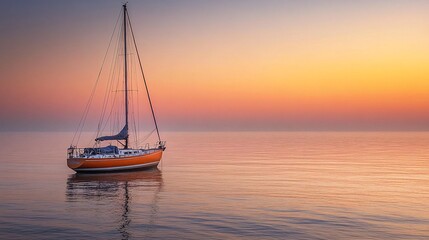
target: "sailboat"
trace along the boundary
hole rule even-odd
[[[154,167],[158,165],[161,160],[163,152],[166,149],[165,142],[161,140],[148,88],[144,74],[133,31],[127,9],[127,4],[123,4],[118,22],[121,17],[123,17],[122,31],[120,34],[123,40],[123,85],[125,89],[123,92],[124,105],[122,106],[124,111],[123,116],[124,121],[122,129],[116,134],[104,136],[97,136],[93,147],[80,148],[75,145],[71,144],[67,151],[67,163],[68,167],[77,172],[105,172],[129,170]],[[128,79],[129,75],[128,63],[127,61],[129,52],[127,50],[127,32],[131,33],[132,38],[137,55],[142,77],[143,77],[145,89],[157,135],[158,140],[151,148],[148,144],[144,147],[138,147],[132,148],[129,143],[130,142],[129,125],[129,92],[130,92]],[[115,141],[119,146],[112,145],[102,146],[102,143]],[[82,130],[81,125],[77,128]],[[86,109],[86,114],[90,111]]]

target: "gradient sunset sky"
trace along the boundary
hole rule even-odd
[[[223,0],[210,1],[198,0],[162,1],[156,0],[136,1],[130,0],[128,5],[130,14],[161,130],[429,130],[429,1],[421,0],[398,1],[394,0],[349,1]],[[99,71],[122,1],[18,1],[1,1],[0,32],[0,131],[35,130],[70,131],[76,128]]]

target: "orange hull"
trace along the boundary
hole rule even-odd
[[[67,163],[68,167],[78,172],[91,171],[89,172],[100,171],[113,171],[134,169],[152,167],[158,165],[158,164],[162,157],[163,150],[161,149],[152,153],[138,156],[123,157],[117,158],[71,158],[67,159]]]

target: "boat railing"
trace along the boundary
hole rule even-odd
[[[69,149],[68,147],[67,153],[67,157],[70,158],[78,158],[84,155],[84,148],[82,148],[70,147]]]
[[[150,144],[148,143],[147,142],[143,148],[144,150],[148,150],[150,148]]]
[[[70,147],[67,152],[68,158],[79,158],[88,156],[92,155],[101,154],[107,154],[99,148],[84,148]],[[114,154],[116,153],[112,153],[112,155]]]
[[[78,158],[87,157],[93,155],[101,154],[112,155],[119,155],[119,152],[106,152],[106,150],[102,148],[84,148],[70,147],[67,152],[68,158]]]
[[[143,148],[140,149],[147,150],[158,149],[165,148],[166,141],[159,141],[157,142],[153,145],[151,147],[150,143],[146,143]]]
[[[92,155],[103,154],[108,154],[100,148],[80,148],[73,146],[72,146],[68,148],[67,153],[67,157],[70,158],[78,158],[87,157]],[[159,141],[151,147],[149,143],[145,144],[144,148],[141,149],[146,151],[151,150],[161,149],[165,149],[165,147],[166,141]],[[118,155],[118,153],[110,153],[113,155]]]
[[[164,150],[166,147],[165,148],[166,142],[167,141],[158,141],[156,145],[157,145],[156,148],[159,148]]]

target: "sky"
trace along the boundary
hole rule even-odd
[[[161,131],[253,131],[384,130],[388,131],[429,130],[429,13],[429,1],[419,0],[326,1],[226,0],[209,1],[203,0],[158,0],[136,1],[130,0],[128,4],[129,12]],[[0,131],[72,131],[76,129],[100,68],[122,5],[122,1],[44,1],[17,1],[1,1],[0,30]],[[89,116],[88,122],[95,122],[99,116]],[[94,109],[100,108],[96,101]]]

